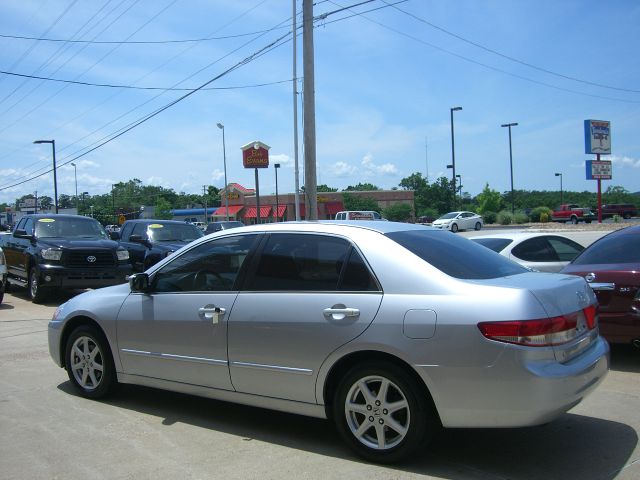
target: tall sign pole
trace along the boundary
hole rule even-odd
[[[306,218],[312,220],[318,220],[317,205],[316,151],[315,117],[314,59],[313,32],[313,0],[303,0],[303,47],[304,101],[303,106],[305,169],[305,196]]]

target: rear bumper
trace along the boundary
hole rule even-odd
[[[127,282],[127,276],[132,274],[133,270],[131,265],[127,263],[113,267],[88,269],[68,268],[56,265],[39,265],[40,284],[42,287],[75,288],[97,288],[121,284]]]
[[[442,367],[432,368],[425,372],[434,384],[443,386],[434,397],[444,427],[474,427],[483,428],[522,427],[543,424],[553,420],[579,403],[604,379],[609,368],[609,344],[600,336],[594,343],[577,357],[564,364],[549,360],[528,361],[522,350],[517,348],[507,348],[499,359],[491,366],[479,368],[461,377],[459,369]]]

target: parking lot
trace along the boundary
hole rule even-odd
[[[40,306],[27,301],[26,292],[15,289],[0,307],[0,428],[0,479],[148,478],[223,478],[227,479],[266,478],[433,478],[459,480],[468,479],[636,479],[640,477],[640,448],[637,443],[640,430],[640,351],[629,348],[613,348],[611,371],[601,386],[586,400],[553,423],[538,427],[509,430],[471,429],[447,430],[438,437],[432,449],[408,463],[389,467],[366,463],[353,455],[339,439],[330,422],[139,387],[126,386],[104,403],[75,396],[64,370],[57,367],[48,356],[47,323],[62,297]]]

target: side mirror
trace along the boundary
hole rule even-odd
[[[140,293],[145,293],[149,291],[150,283],[148,274],[144,273],[138,273],[130,276],[128,280],[131,291],[135,293],[135,292]]]
[[[139,243],[147,247],[147,248],[151,248],[152,247],[151,243],[146,236],[135,234],[136,235],[131,235],[129,238],[129,242],[138,243]]]
[[[14,231],[13,236],[17,238],[33,239],[34,237],[33,235],[29,235],[26,231],[22,229],[19,229]]]
[[[109,232],[109,235],[112,240],[119,240],[120,238],[120,233],[118,232]]]

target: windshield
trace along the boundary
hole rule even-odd
[[[583,251],[572,263],[576,265],[601,264],[636,263],[640,263],[640,234],[631,232],[627,233],[606,236],[602,238]]]
[[[163,224],[161,223],[156,223],[148,225],[147,233],[149,240],[153,242],[190,242],[203,236],[204,234],[201,229],[192,224],[170,223]]]
[[[37,238],[96,238],[109,239],[109,236],[98,221],[90,218],[82,217],[67,218],[63,217],[58,217],[54,218],[39,218],[35,223],[35,234]]]
[[[452,213],[448,213],[438,218],[441,219],[451,219],[457,217],[457,216],[459,212],[450,212]]]
[[[388,233],[387,236],[430,264],[450,276],[462,279],[488,279],[525,273],[527,269],[488,249],[469,240],[447,232],[408,230]]]

